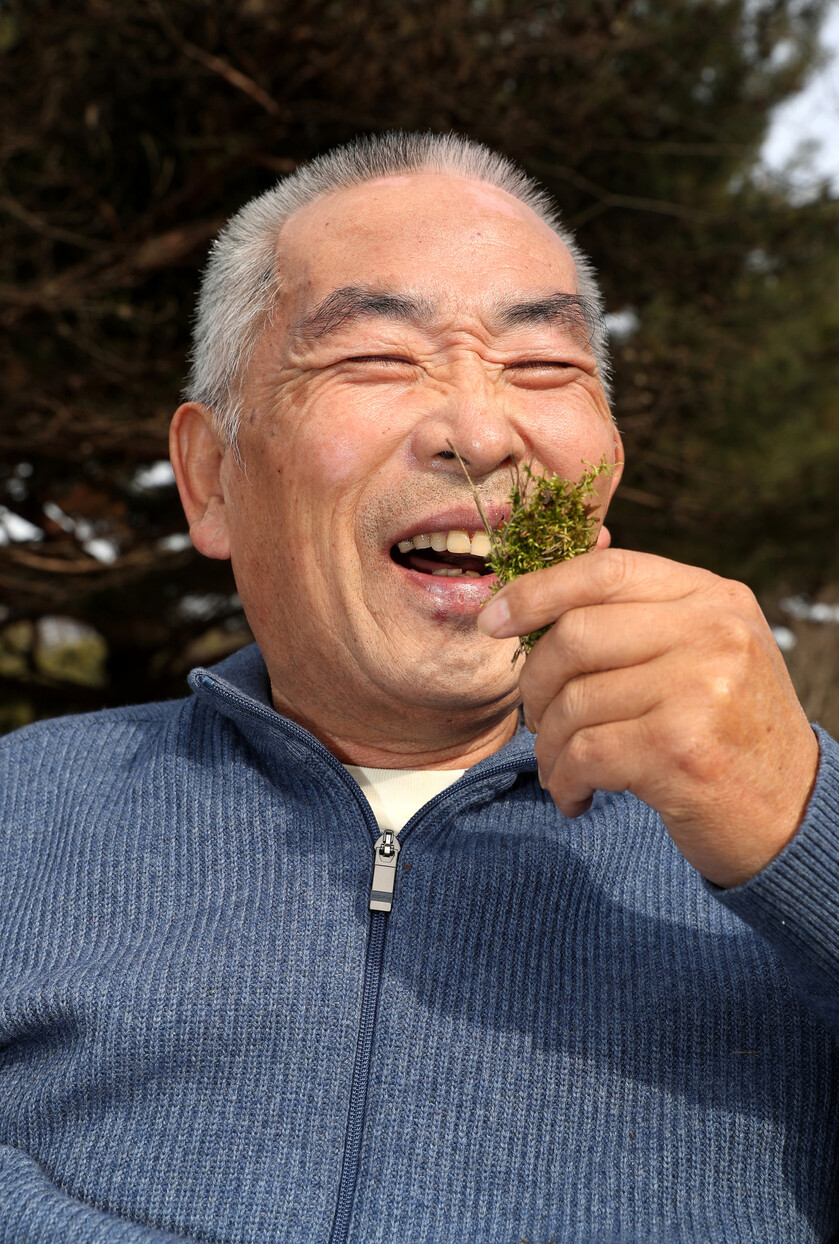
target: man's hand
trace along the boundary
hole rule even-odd
[[[499,638],[525,634],[554,622],[527,658],[519,683],[527,721],[537,735],[536,752],[541,779],[562,812],[571,817],[586,811],[594,790],[629,791],[657,810],[682,854],[708,879],[724,888],[739,884],[763,868],[794,835],[802,819],[818,767],[818,744],[795,694],[778,647],[752,593],[740,583],[652,555],[601,548],[570,561],[523,577],[506,586],[481,612],[479,628]]]

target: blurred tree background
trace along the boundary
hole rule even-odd
[[[615,359],[616,412],[630,462],[610,525],[618,543],[689,560],[746,580],[759,592],[773,622],[785,593],[839,601],[839,395],[839,201],[825,186],[805,199],[762,173],[759,156],[773,107],[798,89],[817,61],[824,3],[790,0],[48,0],[0,6],[0,73],[4,90],[0,195],[4,234],[0,279],[3,396],[0,436],[0,728],[67,711],[183,694],[187,668],[229,652],[249,638],[228,569],[192,552],[165,458],[167,426],[182,383],[197,278],[211,239],[229,213],[305,159],[359,133],[399,128],[461,131],[514,157],[551,189],[605,281]],[[798,620],[799,645],[789,658],[806,706],[839,731],[839,704],[825,692],[839,665],[838,629]]]

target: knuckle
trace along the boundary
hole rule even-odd
[[[595,734],[595,729],[591,727],[582,727],[570,738],[566,750],[567,758],[571,767],[575,769],[585,769],[592,761],[596,753]]]
[[[742,609],[746,614],[751,615],[757,608],[756,598],[748,586],[737,580],[727,579],[723,580],[727,597],[734,606]]]
[[[736,752],[751,745],[751,731],[741,715],[742,687],[738,681],[721,674],[715,682],[704,690],[701,701],[693,703],[689,718],[681,717],[678,729],[668,731],[668,762],[693,786],[709,791],[719,784],[722,775],[726,773],[732,757],[732,747]]]
[[[561,615],[552,628],[552,643],[560,646],[573,657],[578,657],[585,647],[588,629],[587,615],[583,609],[574,608]]]
[[[572,722],[582,716],[586,707],[588,699],[586,681],[583,677],[576,677],[569,680],[562,689],[556,700],[558,712],[564,720]]]
[[[737,580],[712,577],[709,588],[709,593],[714,602],[714,607],[729,617],[740,617],[744,622],[753,624],[757,618],[763,616],[753,591],[745,584]]]
[[[710,731],[721,713],[726,713],[738,696],[739,680],[720,670],[711,680],[707,690],[706,710],[707,728]]]
[[[608,550],[602,550],[598,557],[598,572],[602,588],[608,593],[619,591],[625,584],[630,574],[629,561],[626,551],[622,549],[609,548]]]
[[[699,728],[682,739],[679,746],[671,756],[674,766],[691,785],[705,786],[713,782],[719,771],[721,760],[715,740]]]
[[[737,612],[727,612],[716,620],[715,629],[720,647],[724,649],[727,653],[737,657],[747,656],[753,652],[757,645],[757,638],[754,625],[750,619]]]

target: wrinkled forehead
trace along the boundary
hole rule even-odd
[[[361,286],[408,292],[449,312],[463,306],[476,311],[507,301],[534,298],[558,291],[577,293],[577,277],[574,261],[562,240],[530,207],[495,187],[460,177],[425,173],[386,178],[332,193],[299,210],[284,225],[278,240],[277,261],[287,314],[295,323],[334,289]]]

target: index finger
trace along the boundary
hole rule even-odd
[[[527,634],[551,624],[570,609],[602,603],[649,602],[681,599],[709,584],[715,578],[710,572],[651,554],[620,549],[604,548],[591,551],[566,562],[527,574],[507,585],[488,602],[477,617],[478,628],[487,635],[503,638]]]

